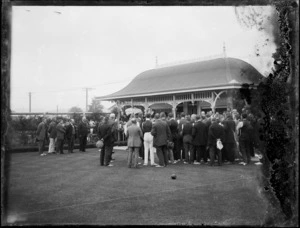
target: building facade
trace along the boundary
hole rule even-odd
[[[173,112],[175,116],[182,112],[189,114],[200,114],[201,111],[222,111],[235,108],[234,105],[235,93],[241,88],[243,84],[248,84],[257,85],[263,77],[253,66],[239,59],[233,58],[229,58],[225,57],[208,60],[152,69],[141,73],[134,78],[126,87],[115,93],[105,96],[95,98],[104,101],[111,101],[116,103],[119,108],[128,107],[135,107],[140,106],[144,107],[145,112],[159,112],[163,111],[168,112]]]

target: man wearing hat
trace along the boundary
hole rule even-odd
[[[250,145],[252,136],[251,135],[253,131],[253,127],[251,125],[250,121],[246,118],[249,116],[245,113],[243,113],[242,116],[242,121],[239,122],[236,127],[236,131],[239,132],[239,144],[243,159],[243,162],[238,163],[240,164],[243,165],[247,165],[251,162]]]
[[[65,130],[64,121],[65,120],[61,119],[56,127],[57,134],[56,147],[56,151],[57,155],[58,153],[63,154],[63,148],[65,136]]]
[[[47,154],[43,152],[44,148],[45,142],[47,138],[47,127],[46,123],[47,119],[45,118],[43,118],[42,122],[38,125],[36,133],[38,142],[39,151],[39,155],[42,156],[46,155]]]
[[[137,168],[138,166],[139,151],[142,146],[142,140],[143,134],[141,129],[138,125],[137,127],[137,122],[135,118],[133,118],[131,119],[132,125],[127,128],[127,132],[126,135],[128,136],[127,145],[129,150],[128,155],[128,164],[127,162],[128,168],[130,168],[132,167]]]
[[[111,113],[109,116],[109,125],[111,126],[112,136],[111,138],[112,142],[112,148],[111,146],[110,151],[111,149],[110,158],[111,163],[114,159],[112,157],[113,152],[114,154],[113,149],[114,144],[118,139],[118,123],[116,122],[116,118],[114,113]]]
[[[226,113],[226,118],[222,123],[224,127],[225,134],[224,149],[223,151],[225,156],[223,156],[223,160],[227,160],[227,164],[228,163],[232,164],[234,161],[235,160],[234,155],[235,137],[234,135],[236,126],[235,127],[235,122],[234,122],[231,114],[229,112],[227,115]]]
[[[218,118],[217,120],[214,116],[211,120],[211,126],[209,127],[208,136],[208,143],[209,149],[210,161],[209,165],[212,166],[214,165],[215,156],[217,155],[218,159],[218,165],[221,166],[222,164],[222,158],[221,149],[217,148],[217,141],[220,140],[223,144],[224,142],[224,135],[225,137],[224,129],[218,122]]]
[[[101,141],[102,139],[104,144],[101,150],[100,159],[100,165],[103,166],[112,166],[114,165],[110,164],[111,160],[111,154],[113,146],[112,131],[112,127],[110,123],[109,122],[109,118],[107,115],[104,119],[104,123],[99,126],[99,137]]]
[[[183,111],[180,115],[181,119],[179,121],[178,119],[178,124],[179,140],[178,138],[179,144],[179,149],[180,157],[183,159],[181,160],[185,160],[185,154],[183,144],[183,139],[182,135],[183,125],[187,123],[186,116],[184,112]],[[182,154],[181,152],[182,150]]]
[[[56,133],[56,117],[53,117],[48,129],[49,138],[50,138],[48,154],[55,153],[55,149]]]
[[[206,151],[207,143],[207,128],[206,124],[201,121],[201,119],[200,115],[197,115],[196,118],[196,122],[193,129],[192,130],[193,140],[193,144],[196,149],[196,159],[197,163],[195,164],[200,164],[201,159],[203,158],[203,162],[206,163],[207,163],[207,155]]]
[[[87,137],[89,133],[89,126],[87,122],[86,117],[82,117],[82,121],[79,123],[78,128],[78,133],[80,146],[79,151],[84,152],[85,152],[85,150],[87,142]]]
[[[76,134],[76,130],[74,125],[75,121],[72,119],[70,120],[68,120],[66,126],[66,138],[68,145],[68,153],[73,153],[74,143],[75,138]]]
[[[156,149],[157,151],[157,155],[159,159],[159,165],[155,166],[157,167],[163,167],[167,166],[168,162],[168,158],[167,143],[169,141],[171,141],[171,134],[170,129],[166,121],[166,116],[164,112],[161,112],[160,117],[160,119],[155,119],[155,123],[152,127],[151,133],[153,136],[153,145]]]
[[[142,131],[142,125],[144,121],[143,120],[143,113],[141,112],[137,113],[135,114],[137,114],[136,119],[137,123],[137,127],[138,125],[141,129]],[[139,155],[144,161],[144,147],[141,147],[139,151]],[[144,143],[143,141],[143,137],[142,140],[142,144]]]

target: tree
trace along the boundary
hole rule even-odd
[[[114,107],[111,111],[111,113],[114,113],[117,118],[119,111],[118,107]]]
[[[100,101],[95,99],[94,97],[92,100],[91,106],[90,104],[88,110],[89,112],[98,113],[103,113],[103,108],[104,108]]]
[[[75,112],[73,113],[78,112],[82,112],[84,111],[80,108],[76,106],[74,106],[70,108],[69,111],[70,112]]]

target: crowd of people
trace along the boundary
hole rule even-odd
[[[49,154],[64,154],[64,144],[67,143],[68,153],[73,153],[75,139],[79,139],[79,151],[84,152],[87,144],[87,137],[90,132],[90,127],[86,117],[83,117],[81,122],[76,126],[74,119],[66,119],[53,117],[50,123],[51,124],[47,124],[47,119],[45,116],[42,121],[38,126],[36,132],[39,150],[39,154],[42,156]],[[45,145],[45,143],[49,141],[48,153],[44,151]]]
[[[262,121],[260,116],[255,117],[247,109],[240,115],[236,110],[221,113],[223,114],[209,112],[207,113],[203,112],[199,115],[185,115],[185,113],[181,113],[180,118],[175,119],[171,112],[167,117],[165,112],[152,116],[148,114],[144,117],[142,113],[137,113],[131,116],[128,122],[124,124],[124,132],[127,139],[128,153],[127,166],[136,168],[140,166],[139,158],[143,159],[144,166],[150,165],[157,167],[165,167],[170,164],[175,164],[180,161],[186,164],[204,164],[212,166],[226,164],[233,164],[237,163],[243,165],[250,165],[251,157],[255,157],[254,150],[261,151],[263,144],[259,137]],[[98,134],[104,145],[100,155],[106,159],[100,165],[112,166],[109,159],[112,149],[112,144],[116,139],[113,132],[117,132],[115,122],[110,122],[109,117],[104,117],[104,123],[100,124]],[[154,162],[155,152],[158,159],[158,164]],[[261,164],[260,162],[255,164]]]
[[[96,125],[94,132],[103,145],[100,150],[100,165],[112,167],[113,158],[112,160],[113,147],[118,138],[118,134],[120,131],[120,125],[127,142],[128,151],[127,166],[136,168],[143,164],[145,166],[149,165],[157,167],[165,167],[170,164],[175,164],[179,162],[197,165],[204,164],[212,166],[226,164],[237,164],[246,165],[250,164],[251,158],[255,156],[254,149],[258,154],[263,148],[263,141],[259,138],[263,119],[259,115],[255,116],[247,110],[243,110],[241,115],[235,110],[221,113],[203,112],[199,115],[194,114],[188,115],[181,113],[179,117],[174,118],[173,113],[157,113],[153,115],[149,114],[136,113],[131,115],[126,123],[123,118],[122,124],[118,125],[114,112],[108,116],[102,117]],[[73,153],[75,139],[79,140],[79,151],[86,152],[87,138],[90,133],[91,125],[85,117],[76,125],[74,119],[69,119],[65,120],[54,117],[48,125],[46,117],[37,127],[37,137],[39,148],[39,153],[42,157],[48,154],[64,154],[63,147],[67,143],[68,153]],[[49,142],[49,146],[48,153],[44,152],[45,142]],[[155,163],[155,154],[158,159],[158,164]],[[144,160],[141,164],[140,159]]]

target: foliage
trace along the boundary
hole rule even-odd
[[[71,116],[72,119],[74,119],[76,125],[77,123],[77,126],[80,122],[83,116],[83,114],[79,113],[73,113]]]
[[[79,112],[83,112],[83,111],[80,107],[74,106],[70,108],[69,111],[70,112],[75,112],[73,113]]]
[[[101,118],[102,117],[106,115],[104,113],[100,113],[94,112],[90,114],[87,114],[86,117],[88,121],[92,120],[95,121],[100,122]]]
[[[119,111],[118,107],[114,107],[111,112],[112,113],[114,113],[117,118]]]
[[[239,91],[241,99],[251,104],[250,108],[256,107],[256,112],[262,112],[264,117],[263,132],[265,148],[264,146],[262,153],[265,160],[262,167],[264,188],[267,196],[274,205],[278,201],[285,216],[286,220],[292,223],[297,220],[296,190],[295,161],[295,153],[297,152],[295,146],[295,128],[297,128],[296,118],[295,97],[291,75],[296,73],[291,71],[291,67],[296,58],[292,54],[291,36],[296,35],[291,32],[296,30],[290,27],[296,24],[288,24],[294,20],[290,18],[295,14],[291,1],[278,1],[275,3],[278,15],[273,14],[269,26],[263,26],[263,20],[262,13],[252,11],[247,15],[242,18],[238,18],[239,22],[249,27],[256,26],[260,30],[273,29],[272,34],[278,48],[273,55],[275,68],[264,81],[261,82],[255,91],[245,87]],[[276,17],[279,17],[280,29],[280,34],[277,24]],[[272,214],[273,218],[266,218],[266,221],[274,220],[277,216]],[[236,11],[237,17],[243,15]],[[238,101],[242,104],[241,100]]]
[[[100,101],[95,99],[94,97],[92,100],[91,106],[90,104],[88,110],[89,112],[98,113],[103,113],[103,108],[104,108]]]

